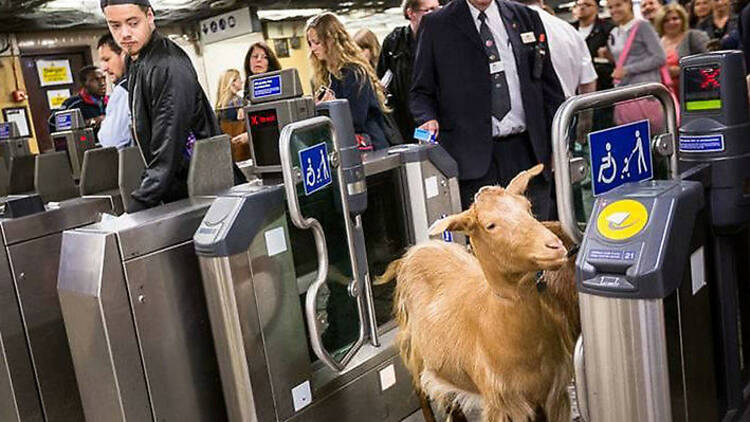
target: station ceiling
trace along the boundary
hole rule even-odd
[[[105,24],[99,5],[99,0],[0,0],[0,32],[23,32],[75,28],[103,28]],[[196,21],[228,11],[247,6],[265,10],[272,9],[295,9],[322,8],[344,13],[356,9],[382,10],[399,6],[401,0],[351,0],[347,1],[327,0],[151,0],[159,25]]]

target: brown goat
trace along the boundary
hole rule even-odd
[[[572,246],[572,242],[562,243],[559,223],[541,223],[532,216],[530,203],[523,195],[530,179],[542,171],[543,166],[539,165],[516,176],[507,187],[485,187],[475,196],[475,202],[468,211],[439,220],[430,231],[435,235],[449,229],[469,235],[474,256],[459,245],[432,240],[413,247],[399,260],[390,265],[378,284],[397,278],[394,309],[400,328],[398,343],[403,361],[414,378],[416,387],[443,406],[458,406],[466,410],[481,407],[484,422],[532,421],[541,410],[550,422],[570,422],[570,406],[567,387],[572,378],[572,354],[574,342],[579,330],[577,295],[573,279],[573,258],[567,256],[566,246]],[[538,281],[538,271],[544,271],[545,289]]]

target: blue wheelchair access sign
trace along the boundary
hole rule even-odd
[[[299,151],[299,160],[302,171],[302,176],[305,195],[308,196],[324,188],[332,183],[332,178],[328,152],[326,143],[323,142]]]
[[[598,196],[626,183],[636,182],[653,179],[653,169],[650,138],[650,127],[648,119],[637,122],[631,123],[590,133],[588,137],[592,175],[593,195]]]

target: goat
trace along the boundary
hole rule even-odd
[[[570,421],[570,406],[567,387],[572,379],[572,354],[575,340],[580,330],[574,275],[574,258],[566,255],[573,242],[562,234],[559,223],[541,223],[531,215],[531,204],[523,195],[531,178],[542,172],[541,164],[518,174],[506,187],[484,187],[476,194],[474,203],[467,211],[438,220],[431,229],[432,236],[448,230],[469,235],[473,255],[457,244],[431,241],[414,246],[400,259],[391,263],[377,285],[397,278],[393,310],[400,328],[397,340],[401,356],[415,383],[417,389],[442,405],[465,409],[482,408],[482,420],[486,422],[524,421],[533,420],[541,410],[550,422]],[[545,289],[537,274],[544,270]]]

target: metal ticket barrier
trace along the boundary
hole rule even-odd
[[[297,70],[292,68],[258,75],[250,77],[251,92],[249,94],[251,105],[245,107],[246,122],[250,147],[250,155],[253,162],[252,172],[256,174],[277,174],[281,172],[281,166],[278,148],[278,142],[282,128],[290,123],[315,116],[315,105],[311,96],[304,96]]]
[[[103,213],[118,214],[122,212],[122,201],[105,190],[90,189],[85,196],[45,204],[44,197],[55,199],[65,189],[64,185],[48,179],[60,179],[60,171],[68,173],[69,187],[73,187],[66,156],[61,163],[54,154],[42,154],[36,158],[51,159],[48,164],[42,160],[37,167],[37,179],[46,184],[39,194],[13,195],[4,198],[0,218],[0,322],[0,421],[84,421],[84,416],[56,287],[63,231],[97,222]],[[117,179],[117,168],[109,167],[95,176],[100,180]],[[89,161],[96,168],[97,158]]]
[[[710,288],[713,299],[714,327],[718,335],[713,347],[717,360],[717,381],[719,390],[721,420],[749,420],[750,414],[745,413],[750,407],[750,373],[746,361],[750,353],[750,273],[750,231],[747,226],[750,221],[750,146],[746,141],[750,123],[745,75],[744,55],[739,51],[722,51],[688,57],[681,61],[682,123],[679,136],[680,163],[686,173],[691,172],[700,176],[705,186],[711,236],[708,248],[707,265],[711,279]]]
[[[192,237],[217,193],[231,188],[233,180],[230,139],[224,136],[195,142],[188,178],[188,190],[196,196],[63,232],[57,289],[85,420],[157,421],[166,420],[213,421],[226,419],[226,412],[197,258],[193,246]]]
[[[11,157],[22,156],[26,156],[30,155],[30,151],[28,142],[30,138],[20,136],[16,122],[0,122],[0,156],[2,157],[6,170],[10,165],[10,161]]]
[[[73,175],[75,180],[79,180],[84,152],[89,149],[95,148],[97,142],[93,129],[86,126],[85,122],[79,109],[71,109],[55,112],[53,117],[56,131],[50,134],[53,146],[55,151],[66,151],[69,159]]]
[[[581,173],[590,170],[593,195],[609,197],[622,190],[627,189],[630,183],[650,184],[656,197],[661,182],[653,181],[654,154],[668,157],[669,177],[674,178],[678,173],[678,160],[673,145],[677,132],[675,105],[664,85],[651,83],[631,86],[572,97],[560,106],[553,121],[552,139],[558,212],[563,229],[577,243],[585,242],[578,254],[579,263],[585,262],[591,252],[585,249],[591,232],[597,224],[589,223],[586,229],[586,238],[576,217],[573,193],[573,184],[582,180]],[[642,367],[640,371],[628,371],[637,366],[629,361],[642,358],[632,348],[643,347],[664,347],[665,341],[654,346],[652,339],[663,340],[663,336],[642,337],[642,342],[631,341],[639,335],[638,317],[647,315],[636,307],[645,300],[603,299],[608,288],[616,293],[632,293],[639,285],[630,264],[643,257],[652,257],[657,249],[649,249],[647,253],[635,247],[628,249],[619,248],[616,240],[604,238],[602,242],[609,246],[595,249],[591,258],[597,265],[601,259],[605,264],[594,269],[613,272],[605,279],[588,282],[598,285],[599,289],[582,290],[583,268],[577,271],[582,334],[577,341],[574,353],[578,407],[583,419],[590,422],[601,421],[643,420],[641,412],[626,416],[618,410],[638,407],[630,403],[639,399],[638,389],[645,380],[652,381],[650,371],[654,366]],[[665,112],[666,133],[652,138],[650,121],[634,122],[588,134],[587,146],[590,150],[590,169],[571,157],[569,126],[579,111],[637,101],[649,97],[656,97]],[[631,226],[632,210],[627,208],[613,211],[615,227]],[[602,197],[595,202],[591,221],[601,213],[600,209],[613,202]],[[650,405],[654,401],[662,402],[664,397],[648,393],[648,399],[643,399],[643,405]],[[640,218],[648,217],[648,207],[654,205],[653,201],[638,208]],[[663,306],[654,305],[656,309],[648,315],[655,319],[663,315]],[[610,306],[605,312],[598,303],[603,300]],[[605,350],[603,337],[611,348]],[[604,228],[610,224],[605,215]],[[666,364],[666,359],[652,364]],[[638,264],[637,269],[649,268]],[[620,274],[627,277],[623,283]],[[645,162],[647,169],[639,166]],[[657,386],[669,385],[668,381]],[[631,322],[634,327],[624,325]],[[664,323],[654,327],[664,327]],[[645,322],[640,325],[651,326]]]
[[[321,116],[287,125],[282,131],[279,148],[284,178],[284,185],[252,186],[220,196],[211,207],[195,235],[194,244],[199,257],[229,419],[235,421],[259,420],[268,421],[399,421],[419,408],[410,379],[393,346],[396,330],[391,314],[392,286],[372,286],[371,278],[379,273],[408,246],[427,238],[427,226],[442,216],[460,211],[456,165],[438,145],[415,145],[363,155],[356,149],[347,101],[341,100],[326,104],[328,117]]]
[[[748,213],[745,189],[749,178],[745,139],[739,135],[748,125],[747,93],[744,81],[744,59],[740,52],[719,52],[691,57],[681,62],[683,124],[679,131],[679,151],[672,145],[659,145],[660,138],[651,143],[654,150],[673,152],[670,158],[672,181],[646,180],[621,186],[598,197],[578,255],[577,269],[582,335],[575,348],[576,383],[580,413],[585,421],[665,421],[746,420],[747,373],[743,360],[746,334],[742,328],[747,317],[741,304],[747,296]],[[617,101],[626,93],[615,90],[569,100],[556,115],[556,130],[568,124],[563,118],[576,108],[596,100]],[[675,140],[674,105],[664,89],[655,84],[629,87],[640,96],[653,89],[668,114],[667,142]],[[568,207],[559,211],[566,231],[577,239],[582,239]],[[592,163],[606,167],[605,154],[594,155],[596,135],[591,133]],[[607,132],[610,144],[623,140],[617,137],[631,125],[622,125]],[[612,163],[622,166],[634,163],[632,156],[613,154]],[[559,204],[565,205],[565,190],[559,191],[565,173],[556,176]],[[566,164],[564,154],[556,154],[556,165]],[[593,180],[599,179],[595,167],[592,171]]]

